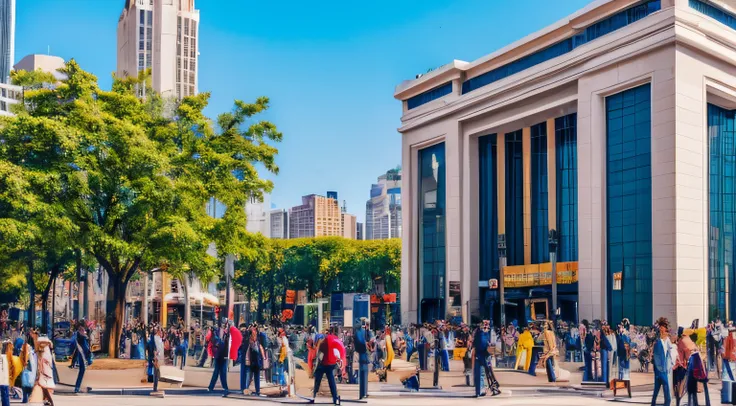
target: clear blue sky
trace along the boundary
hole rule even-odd
[[[371,183],[381,174],[401,162],[401,141],[396,129],[400,124],[401,105],[392,98],[394,87],[403,80],[456,59],[472,61],[546,26],[584,6],[589,0],[379,0],[360,2],[328,0],[316,1],[194,0],[201,13],[200,31],[199,90],[213,92],[207,113],[212,116],[231,108],[233,99],[252,100],[263,94],[271,98],[272,107],[265,117],[275,123],[284,134],[278,161],[281,171],[276,178],[271,202],[283,209],[299,204],[301,195],[337,190],[341,200],[347,200],[348,210],[363,220]],[[16,61],[28,54],[50,52],[66,59],[75,58],[83,68],[96,74],[103,88],[109,88],[116,65],[116,27],[124,0],[17,0],[16,43]]]

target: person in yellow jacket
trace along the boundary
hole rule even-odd
[[[528,371],[530,367],[532,355],[532,349],[534,345],[534,340],[528,328],[524,328],[523,333],[519,337],[518,341],[516,359],[515,370],[519,368],[522,358],[524,358],[523,371]]]
[[[386,326],[385,331],[386,355],[386,360],[384,364],[387,371],[391,369],[391,364],[395,356],[393,348],[391,329],[389,326]]]

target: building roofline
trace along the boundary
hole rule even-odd
[[[405,80],[395,87],[394,97],[399,100],[405,100],[426,91],[455,79],[468,79],[489,71],[498,66],[518,60],[528,54],[539,50],[573,34],[603,18],[644,1],[618,0],[595,0],[572,14],[493,52],[471,62],[455,60],[415,79]],[[512,55],[512,51],[519,50],[529,45],[529,49],[524,49],[516,55]],[[464,73],[467,77],[463,78]]]

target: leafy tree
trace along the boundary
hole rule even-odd
[[[212,262],[206,258],[207,243],[214,240],[225,253],[247,253],[244,206],[249,196],[257,196],[272,188],[271,183],[259,178],[254,166],[261,162],[269,171],[279,171],[274,162],[277,150],[267,142],[281,140],[281,135],[270,122],[258,122],[248,125],[250,118],[268,107],[268,98],[259,98],[253,105],[236,100],[234,111],[220,115],[218,132],[202,112],[209,98],[208,93],[185,98],[177,106],[174,117],[165,116],[161,98],[150,89],[148,77],[115,79],[111,92],[98,89],[96,77],[82,70],[73,59],[60,71],[66,78],[54,87],[28,91],[25,96],[24,112],[9,120],[0,133],[0,137],[19,139],[18,145],[33,158],[40,151],[56,154],[59,164],[44,169],[65,182],[48,192],[59,197],[59,219],[70,219],[81,246],[95,259],[108,275],[106,338],[109,355],[117,356],[127,287],[142,265],[163,264],[175,278],[191,271],[205,277],[213,273]],[[212,195],[229,206],[222,219],[211,219],[206,214],[205,205]],[[36,139],[36,133],[46,138],[30,144],[22,142],[27,138]],[[17,232],[11,239],[21,241],[29,233]],[[39,191],[34,190],[27,198],[41,201]],[[27,231],[15,223],[10,223],[3,228]],[[137,97],[140,87],[146,87],[145,100]]]

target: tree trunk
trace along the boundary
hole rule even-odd
[[[112,275],[108,273],[109,277],[106,308],[107,313],[103,346],[108,349],[108,356],[111,358],[119,358],[119,352],[120,336],[122,331],[127,288],[128,282]]]
[[[36,296],[35,287],[35,283],[33,277],[34,270],[32,260],[30,260],[28,264],[28,272],[29,294],[29,302],[27,323],[27,327],[31,328],[35,327],[35,294]]]
[[[263,324],[263,293],[262,284],[258,284],[258,298],[257,315],[257,319],[259,324]]]
[[[275,285],[276,285],[275,281],[272,281],[270,292],[270,296],[271,318],[273,318],[275,314],[276,316],[276,312],[275,291]]]
[[[141,308],[141,319],[146,327],[148,325],[148,295],[149,287],[148,283],[150,274],[147,272],[142,272],[144,282],[143,285],[143,300]]]
[[[185,307],[185,318],[184,316],[185,331],[189,331],[191,316],[191,310],[189,281],[191,279],[184,275],[183,274],[180,280],[182,284],[184,293]]]

